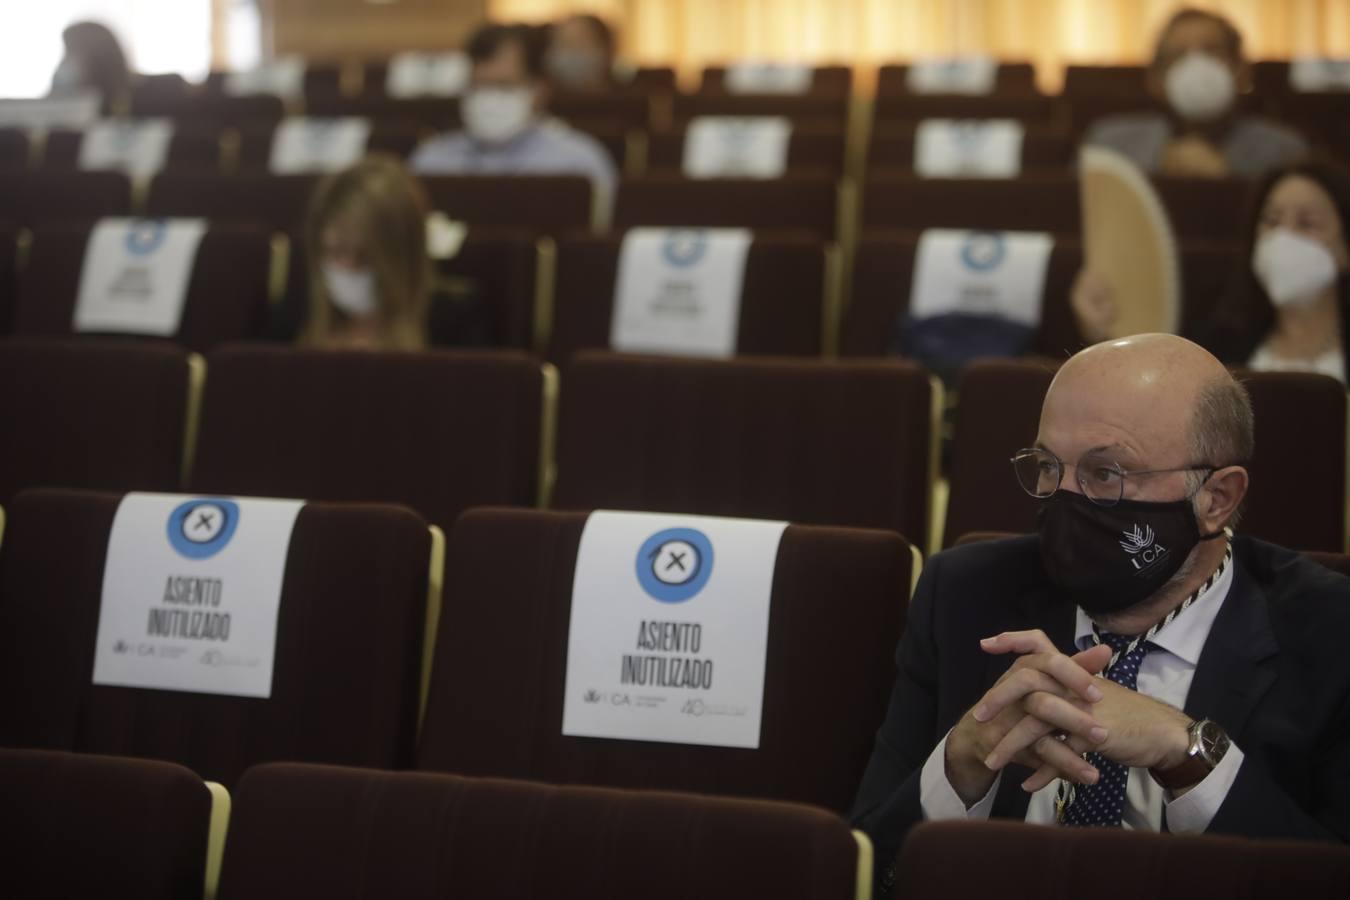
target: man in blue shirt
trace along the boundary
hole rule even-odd
[[[590,179],[603,210],[613,195],[617,174],[615,165],[597,140],[545,115],[547,89],[543,68],[543,50],[526,25],[487,25],[475,32],[466,49],[473,65],[470,88],[460,103],[464,129],[436,137],[422,144],[411,158],[411,169],[420,174],[460,174],[581,175]]]

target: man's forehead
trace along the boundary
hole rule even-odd
[[[1203,49],[1227,53],[1231,49],[1227,30],[1220,22],[1206,17],[1197,17],[1179,22],[1170,28],[1162,38],[1162,50],[1168,55],[1178,54],[1191,49]]]

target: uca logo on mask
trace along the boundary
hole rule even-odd
[[[1152,527],[1135,524],[1132,530],[1122,532],[1123,540],[1119,541],[1120,546],[1130,557],[1131,566],[1138,572],[1143,572],[1163,562],[1168,553],[1167,548],[1155,542],[1155,534]]]

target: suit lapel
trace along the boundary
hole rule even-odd
[[[1011,608],[1009,616],[1000,631],[1042,629],[1061,653],[1072,655],[1078,651],[1073,642],[1077,612],[1073,605],[1055,597],[1049,589],[1042,585],[1027,591],[1016,608]],[[1021,789],[1021,783],[1033,773],[1024,767],[1013,765],[1004,770],[991,812],[992,817],[1020,820],[1025,819],[1031,795]],[[1001,656],[991,656],[988,660],[985,685],[987,691],[1016,661],[1015,653]]]
[[[1266,599],[1245,566],[1235,557],[1234,582],[1219,611],[1203,649],[1186,699],[1185,712],[1194,718],[1209,718],[1219,722],[1235,741],[1239,740],[1250,714],[1274,681],[1276,671],[1272,661],[1279,649],[1270,622]]]

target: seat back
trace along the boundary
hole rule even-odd
[[[0,432],[7,436],[0,444],[0,506],[23,488],[47,485],[112,490],[172,491],[179,485],[193,371],[187,352],[174,347],[98,341],[12,339],[0,343],[0,383],[11,387],[0,392]]]
[[[194,351],[206,351],[220,343],[262,336],[268,313],[271,254],[270,234],[252,227],[211,227],[201,239],[189,278],[179,329],[172,339]],[[34,230],[26,266],[20,279],[13,328],[15,334],[30,336],[66,336],[74,334],[74,315],[80,291],[82,267],[92,229],[79,226],[53,226]]]
[[[319,180],[316,175],[276,175],[258,172],[243,172],[226,175],[202,173],[164,172],[151,181],[146,203],[146,214],[152,216],[205,217],[216,223],[247,224],[279,231],[299,230],[303,225],[312,193]]]
[[[433,209],[443,212],[450,218],[470,225],[518,228],[542,234],[589,228],[592,221],[592,186],[588,180],[579,176],[494,176],[482,175],[448,176],[421,176]]]
[[[823,351],[827,263],[826,249],[819,241],[785,238],[758,238],[752,243],[746,257],[736,351],[740,355],[786,355],[817,356]],[[548,358],[563,364],[576,352],[585,349],[608,349],[622,243],[622,238],[578,236],[559,240],[554,295],[554,311]]]
[[[211,353],[192,489],[214,493],[405,504],[446,529],[466,507],[488,504],[531,505],[537,500],[544,384],[545,377],[538,363],[521,354],[433,351],[424,353],[327,351],[239,345]]]
[[[1346,547],[1347,398],[1344,386],[1336,379],[1326,376],[1297,373],[1251,372],[1240,374],[1250,394],[1255,416],[1256,452],[1249,466],[1251,482],[1240,528],[1244,534],[1301,550],[1344,552]],[[1217,465],[1231,460],[1206,460]]]
[[[929,490],[935,465],[932,419],[936,389],[918,365],[897,361],[682,360],[584,352],[575,357],[563,376],[568,386],[561,409],[555,506],[564,509],[631,509],[781,519],[808,524],[827,524],[892,529],[923,547],[926,540]]]
[[[643,897],[658,900],[704,896],[771,896],[788,900],[853,900],[860,860],[859,847],[838,817],[802,806],[650,792],[628,792],[416,773],[390,773],[282,764],[250,770],[239,786],[219,896],[223,900],[267,900],[303,896],[358,900],[376,884],[379,895],[417,900],[470,897],[486,900],[546,896],[607,899],[631,896],[639,883]],[[671,866],[673,847],[679,847],[679,865]]]
[[[1037,503],[1018,486],[1010,461],[1015,451],[1032,445],[1036,438],[1042,402],[1057,367],[1052,360],[989,360],[972,363],[962,374],[958,388],[959,401],[955,413],[949,477],[950,484],[943,547],[949,547],[968,532],[985,531],[1025,533],[1036,529]]]
[[[426,523],[407,509],[387,506],[345,506],[311,503],[301,509],[291,536],[278,615],[271,695],[268,699],[96,685],[92,681],[105,566],[111,529],[122,496],[116,494],[35,490],[16,497],[10,506],[0,569],[0,633],[33,635],[0,657],[0,745],[166,759],[183,764],[208,779],[229,785],[251,764],[279,759],[399,768],[412,762],[431,543]]]
[[[14,225],[25,226],[64,222],[90,223],[102,217],[130,215],[131,210],[131,182],[124,174],[112,172],[89,172],[69,173],[0,171],[0,220]]]
[[[1104,900],[1124,900],[1137,896],[1139,884],[1150,884],[1150,896],[1165,900],[1181,900],[1198,895],[1260,897],[1271,895],[1328,898],[1345,896],[1350,890],[1350,850],[1339,844],[1286,841],[1263,841],[1227,836],[1189,836],[1183,840],[1167,834],[1095,828],[1042,828],[1014,822],[925,822],[911,831],[898,859],[896,897],[915,897],[954,893],[966,896],[994,895],[1015,898],[1071,897],[1075,892],[1071,886],[1092,880],[1100,882],[1094,894]],[[1129,878],[1099,878],[1103,859]],[[1054,872],[1053,887],[1043,883],[1047,872]]]
[[[0,863],[12,888],[27,897],[77,897],[113,893],[151,900],[184,900],[201,897],[205,881],[212,796],[200,778],[184,768],[168,763],[28,750],[0,749]]]
[[[731,227],[799,232],[828,240],[836,236],[838,212],[838,190],[835,180],[825,177],[803,176],[768,180],[742,179],[688,179],[670,176],[623,179],[618,190],[613,225],[617,230],[636,226]]]
[[[418,761],[421,769],[620,787],[672,789],[809,802],[839,811],[847,808],[883,717],[894,676],[893,651],[904,621],[905,599],[918,566],[910,546],[893,533],[790,525],[782,535],[773,576],[759,747],[751,749],[570,737],[561,734],[574,570],[587,514],[475,509],[460,519],[450,537],[446,613],[442,618]],[[501,666],[504,653],[523,664]],[[805,697],[835,699],[803,703]],[[487,680],[473,673],[496,672]]]

